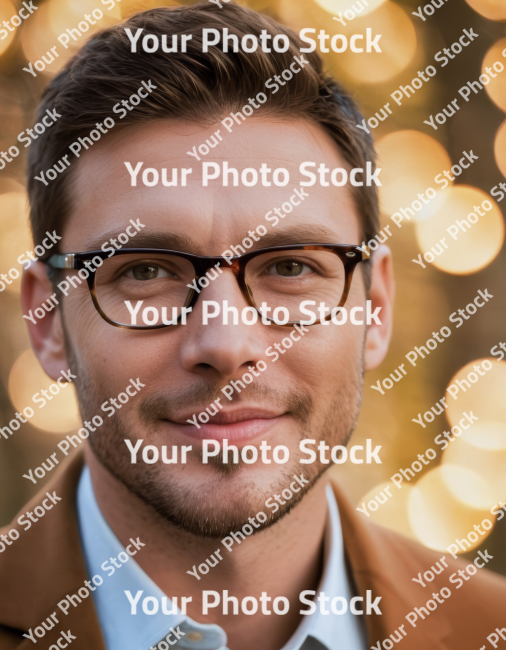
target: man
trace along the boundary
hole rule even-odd
[[[57,444],[55,460],[61,461],[76,447],[80,450],[29,508],[49,494],[51,511],[25,531],[0,555],[2,648],[137,648],[169,648],[294,650],[380,647],[441,648],[478,647],[503,621],[504,582],[484,570],[446,597],[450,577],[465,566],[364,522],[326,478],[329,461],[306,452],[323,443],[340,459],[358,416],[364,370],[376,367],[386,355],[391,329],[393,285],[390,250],[382,246],[369,262],[358,244],[376,233],[378,213],[373,145],[355,126],[361,117],[348,95],[324,73],[318,55],[301,56],[297,36],[266,18],[232,4],[219,8],[207,3],[186,8],[152,10],[95,36],[46,89],[39,111],[57,110],[59,120],[30,148],[29,185],[34,240],[48,229],[61,236],[57,250],[26,270],[21,297],[25,314],[53,296],[59,307],[29,326],[33,348],[51,378],[70,371],[77,389],[84,428]],[[237,53],[218,45],[205,48],[204,29],[237,36]],[[441,570],[427,590],[411,580],[440,561]],[[263,35],[266,50],[251,45]]]

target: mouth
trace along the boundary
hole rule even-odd
[[[249,441],[268,433],[283,419],[287,417],[286,413],[268,409],[241,406],[240,408],[225,409],[212,416],[204,410],[197,409],[194,413],[181,415],[174,419],[165,421],[179,430],[179,432],[194,439],[211,439],[220,441],[226,439],[232,442],[238,442]],[[206,422],[202,422],[206,417],[210,418]],[[201,415],[201,420],[196,414]]]

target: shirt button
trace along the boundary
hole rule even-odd
[[[181,631],[185,633],[171,648],[186,650],[226,650],[227,638],[226,634],[219,626],[215,625],[203,626],[198,628],[185,620],[179,627]]]

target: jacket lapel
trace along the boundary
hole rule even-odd
[[[373,602],[378,595],[382,597],[379,605],[382,615],[373,614],[364,616],[367,630],[368,646],[373,649],[381,647],[382,640],[389,639],[404,624],[404,629],[410,650],[446,650],[447,646],[442,640],[449,635],[451,628],[445,616],[439,611],[423,620],[419,620],[415,629],[404,617],[416,607],[422,606],[429,597],[422,599],[411,579],[428,568],[420,559],[425,553],[420,554],[420,546],[411,541],[372,523],[361,520],[336,484],[332,482],[342,524],[345,553],[351,569],[351,573],[359,594],[365,597],[366,591],[371,589]]]
[[[83,454],[79,451],[44,489],[51,494],[55,492],[61,500],[27,531],[18,528],[21,537],[0,556],[0,572],[3,584],[0,593],[0,625],[26,632],[40,628],[46,632],[43,637],[35,636],[46,647],[56,643],[63,631],[77,638],[71,642],[74,650],[106,650],[91,596],[84,598],[76,607],[70,606],[66,616],[57,604],[82,588],[87,577],[81,546],[76,513],[76,491],[83,464]],[[403,625],[410,650],[448,650],[443,640],[449,633],[451,627],[441,612],[420,621],[415,629],[404,619],[407,613],[423,604],[411,578],[428,567],[420,559],[420,547],[409,540],[359,518],[337,485],[333,483],[343,531],[345,552],[358,593],[364,596],[369,589],[373,600],[378,596],[382,597],[379,606],[383,615],[372,614],[365,617],[369,647],[374,649]],[[29,638],[23,638],[16,650],[27,650],[35,645]],[[39,494],[22,511],[33,510],[46,495]],[[51,617],[54,612],[59,623],[49,630],[43,628],[42,622],[51,627]]]
[[[83,453],[77,453],[68,463],[61,468],[53,480],[45,486],[44,490],[62,499],[26,532],[17,523],[14,527],[20,531],[20,538],[0,556],[0,573],[3,585],[0,591],[0,624],[26,633],[31,628],[37,642],[47,648],[59,639],[62,631],[71,633],[77,639],[71,643],[74,650],[106,650],[90,594],[75,607],[71,605],[66,616],[57,605],[69,595],[75,594],[83,587],[87,576],[80,540],[75,506],[77,486],[83,463]],[[43,621],[51,628],[51,613],[56,613],[57,622],[51,630],[45,630],[45,636],[35,635],[35,629],[42,626]],[[45,493],[38,493],[22,511],[32,511],[45,497]],[[24,650],[34,646],[30,638],[23,638],[17,649]]]

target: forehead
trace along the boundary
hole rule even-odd
[[[207,255],[219,255],[232,244],[240,243],[247,233],[261,225],[267,226],[270,238],[274,233],[280,238],[300,235],[299,242],[344,243],[359,243],[359,220],[349,187],[322,186],[319,182],[311,187],[301,187],[300,182],[309,180],[300,173],[300,163],[314,162],[313,173],[321,163],[329,168],[348,167],[334,142],[321,128],[303,120],[254,118],[235,126],[231,134],[219,123],[209,127],[187,122],[161,120],[117,129],[83,154],[73,170],[72,209],[63,234],[64,251],[92,250],[115,233],[121,233],[132,218],[141,220],[146,227],[130,245],[141,246],[141,236],[152,233],[168,233],[186,241],[186,251]],[[228,187],[224,186],[222,177],[203,186],[203,163],[215,163],[221,173],[225,164],[238,170],[239,185],[235,188],[231,173]],[[256,185],[247,187],[239,180],[244,169],[256,169],[259,179]],[[279,167],[288,171],[290,179],[286,186],[276,186],[273,181],[273,173]],[[154,186],[146,186],[142,179],[145,169],[156,170],[160,182]],[[134,169],[141,163],[134,187],[126,163]],[[173,169],[177,169],[177,186],[165,186],[161,179],[173,180]],[[187,175],[186,186],[182,186],[182,168],[193,170]],[[292,205],[299,201],[295,189],[307,195],[298,207]],[[262,164],[267,171],[265,178],[269,186],[262,184]],[[151,183],[156,174],[151,172],[144,177]],[[201,161],[187,153],[196,152]]]

